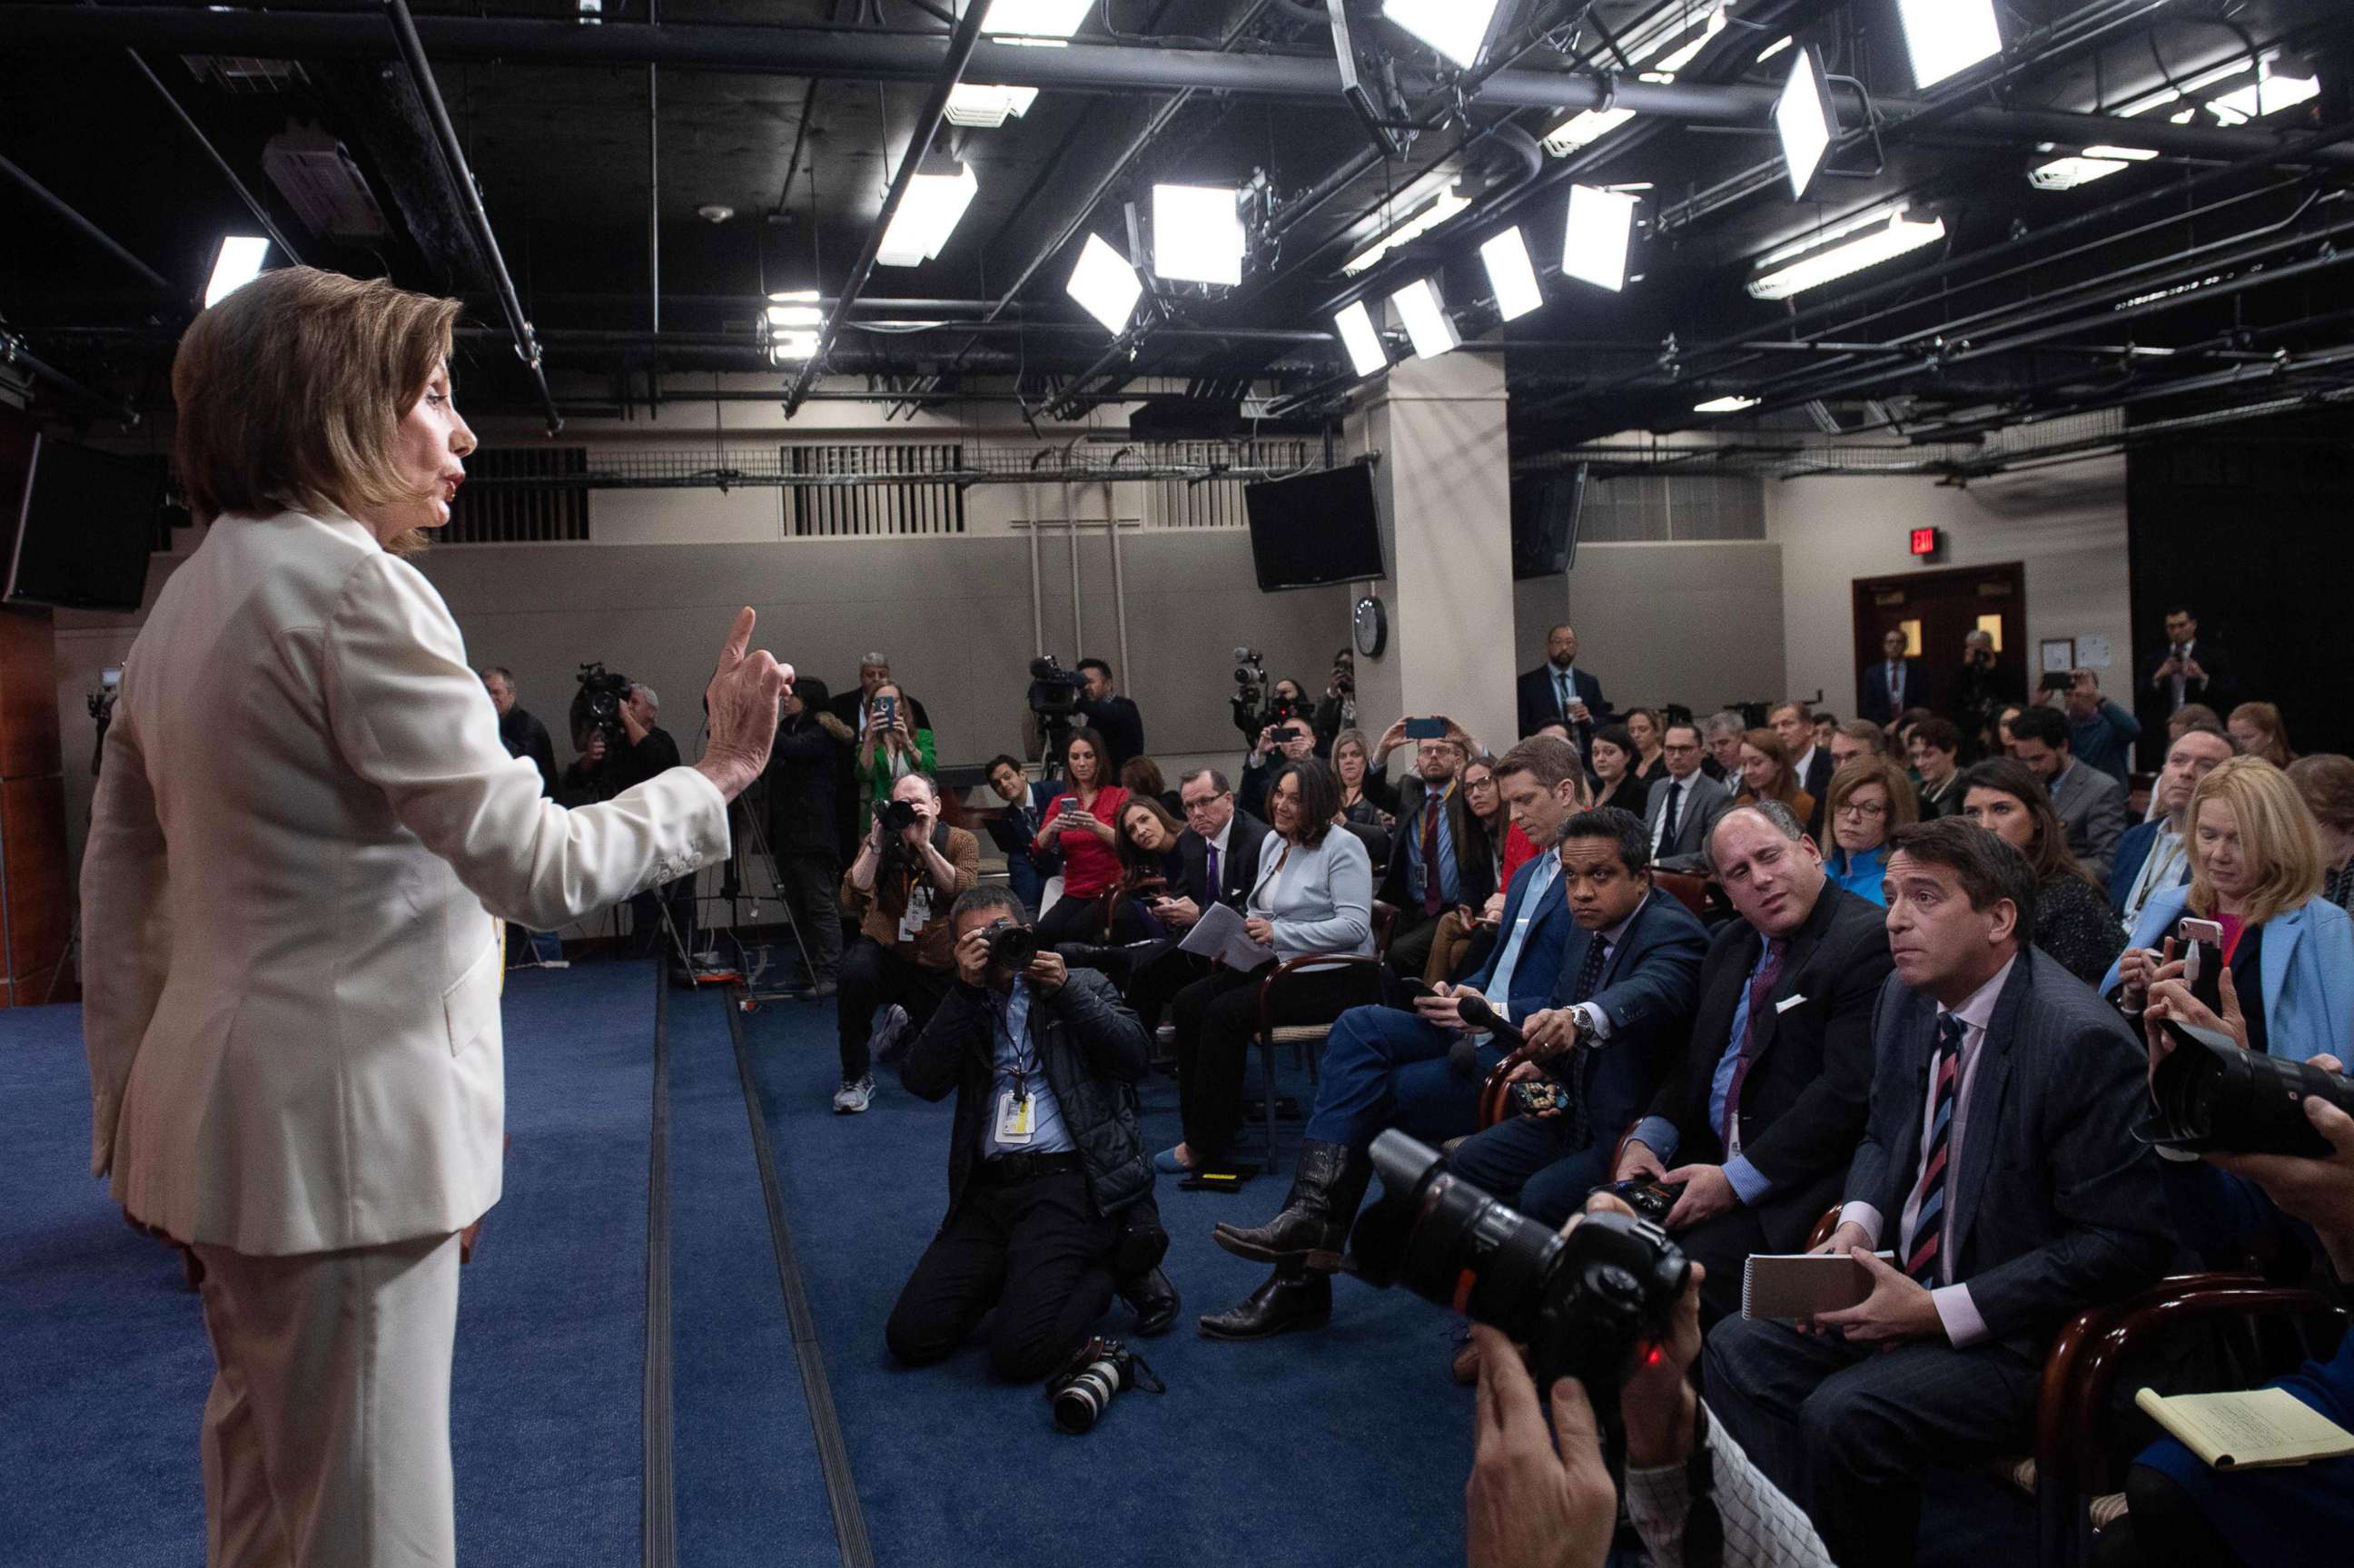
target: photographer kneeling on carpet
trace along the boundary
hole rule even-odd
[[[1138,1132],[1134,1085],[1147,1074],[1147,1034],[1104,975],[1067,969],[1055,953],[1040,950],[1018,898],[994,885],[965,892],[953,907],[957,979],[899,1068],[907,1090],[931,1102],[956,1092],[948,1216],[901,1292],[885,1331],[892,1355],[911,1366],[943,1360],[996,1308],[990,1349],[992,1372],[1012,1382],[1041,1380],[1090,1340],[1117,1287],[1137,1310],[1139,1333],[1159,1333],[1175,1319],[1178,1296],[1157,1266],[1168,1242],[1150,1195],[1154,1179]]]

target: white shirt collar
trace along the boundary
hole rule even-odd
[[[1810,744],[1799,756],[1792,765],[1794,772],[1802,775],[1806,772],[1818,748],[1815,745]]]
[[[1615,926],[1598,933],[1598,938],[1606,949],[1615,949],[1635,920],[1639,915],[1652,895],[1648,893],[1628,916]]]
[[[1940,1005],[1937,1011],[1941,1016],[1949,1012],[1959,1018],[1969,1031],[1982,1033],[1989,1023],[2003,987],[2019,959],[2016,953],[1992,977],[1970,994],[1958,1008],[1947,1009]]]
[[[1235,822],[1235,814],[1230,813],[1225,824],[1218,832],[1207,841],[1222,859],[1225,857]]]

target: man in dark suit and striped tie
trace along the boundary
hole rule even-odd
[[[1887,871],[1888,924],[1894,970],[1874,1016],[1877,1064],[1866,1134],[1850,1168],[1840,1226],[1823,1250],[1851,1255],[1871,1276],[1871,1294],[1860,1306],[1821,1315],[1806,1334],[1776,1321],[1727,1319],[1709,1336],[1707,1381],[1712,1406],[1747,1452],[1785,1457],[1780,1481],[1802,1499],[1841,1568],[1914,1562],[1922,1472],[2017,1450],[2031,1442],[2038,1383],[2051,1335],[2071,1316],[2155,1280],[2173,1249],[2154,1158],[2129,1132],[2142,1112],[2144,1056],[2115,1013],[2032,945],[2035,879],[2018,853],[1967,821],[1952,817],[1897,830]]]

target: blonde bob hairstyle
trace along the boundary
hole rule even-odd
[[[2245,902],[2245,921],[2254,925],[2299,907],[2320,892],[2326,866],[2314,817],[2286,774],[2261,758],[2243,757],[2225,760],[2199,781],[2185,813],[2190,837],[2192,876],[2186,906],[2200,916],[2212,916],[2218,896],[2197,849],[2198,824],[2202,809],[2210,800],[2227,804],[2235,818],[2243,854],[2254,864],[2258,877]]]
[[[194,516],[205,523],[225,515],[267,516],[288,511],[350,513],[424,499],[398,480],[394,452],[398,428],[450,352],[461,302],[403,291],[381,280],[362,281],[298,265],[265,272],[201,313],[181,338],[171,381],[177,414],[174,460]]]

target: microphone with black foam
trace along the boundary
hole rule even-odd
[[[1516,1049],[1526,1046],[1525,1037],[1522,1032],[1500,1016],[1484,998],[1466,994],[1458,999],[1458,1017],[1467,1027],[1489,1032]],[[1468,1036],[1457,1041],[1449,1053],[1449,1068],[1456,1075],[1468,1078],[1478,1075],[1478,1047]]]

